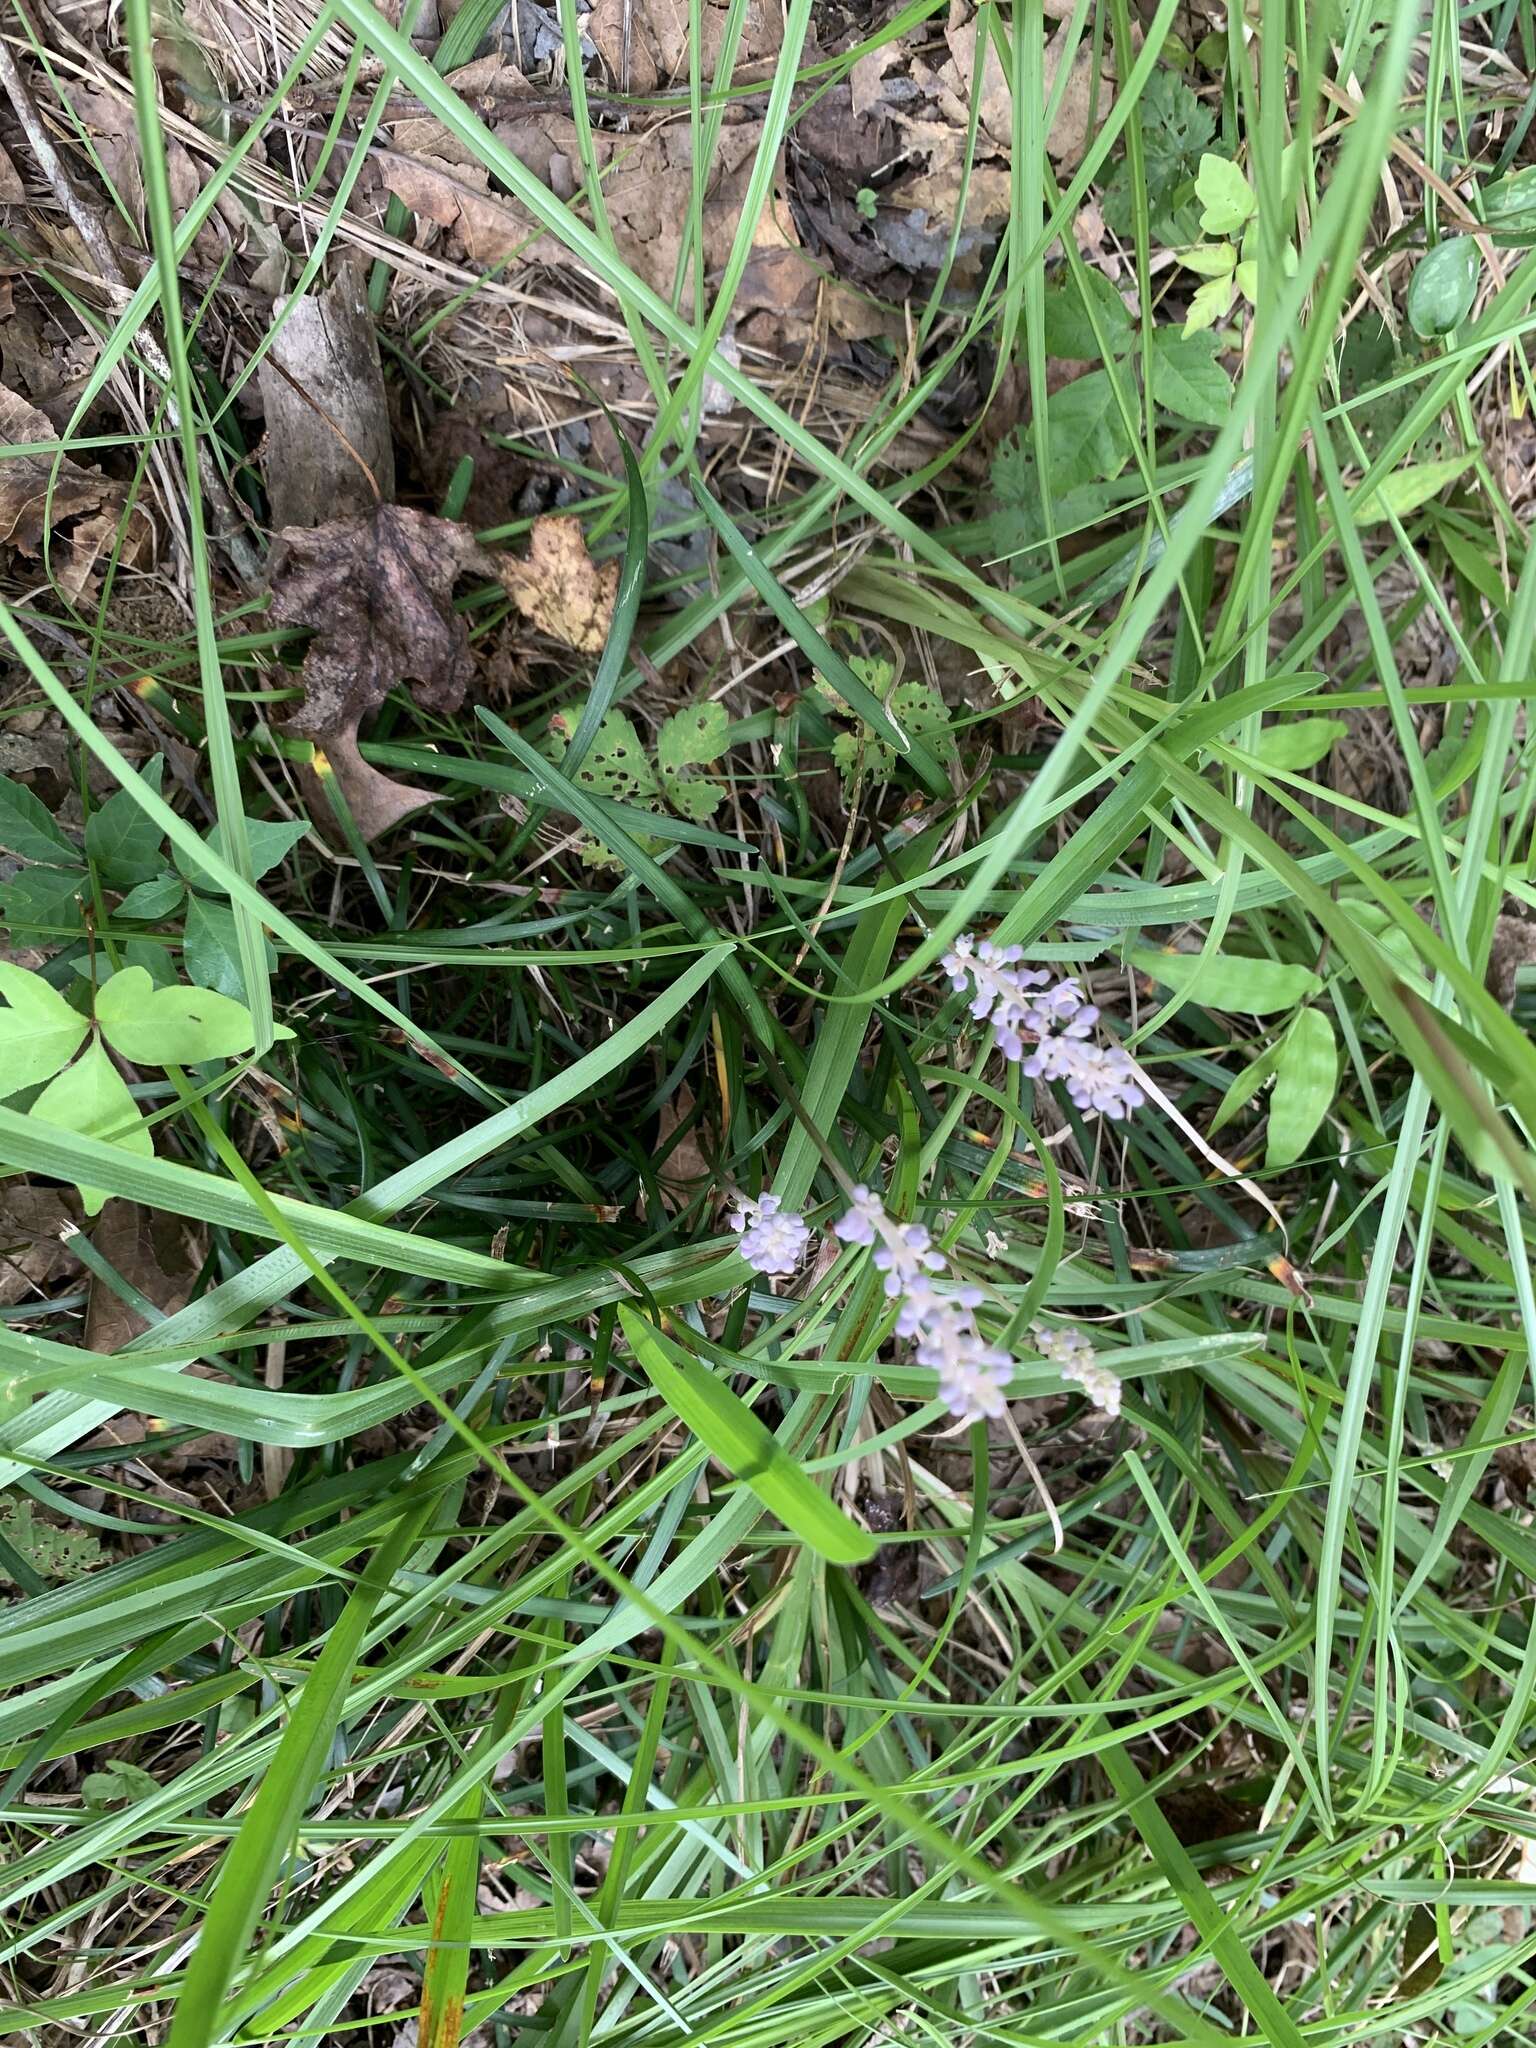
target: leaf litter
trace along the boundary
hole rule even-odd
[[[49,418],[9,388],[0,385],[0,543],[31,560],[47,560],[63,591],[77,599],[113,545],[126,508],[126,489],[121,483],[81,464],[59,448],[59,438]],[[138,506],[126,515],[122,560],[133,567],[148,553],[149,525]],[[35,448],[42,443],[42,452],[6,453],[7,449]]]
[[[364,839],[373,839],[433,799],[431,793],[394,781],[363,760],[359,732],[393,688],[407,687],[420,708],[445,714],[458,710],[477,671],[466,621],[454,605],[454,587],[467,575],[498,583],[533,626],[575,651],[590,653],[601,647],[613,607],[618,565],[593,565],[577,521],[555,517],[536,520],[528,559],[490,553],[465,525],[408,507],[381,503],[369,513],[308,528],[286,528],[276,537],[271,576],[271,615],[275,623],[311,631],[300,674],[304,702],[286,721],[285,731],[322,747]]]
[[[461,705],[474,670],[465,620],[453,608],[454,585],[466,572],[494,573],[494,563],[466,528],[412,508],[380,503],[370,514],[280,532],[276,538],[271,573],[271,615],[275,623],[312,630],[300,674],[304,702],[288,719],[285,730],[322,746],[364,838],[371,839],[432,799],[430,793],[395,782],[362,760],[359,730],[394,688],[408,685],[423,709],[450,713]]]

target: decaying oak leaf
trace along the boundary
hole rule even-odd
[[[612,618],[618,579],[618,563],[596,565],[591,560],[577,519],[547,515],[534,520],[526,559],[503,558],[495,566],[507,593],[536,628],[578,652],[595,653],[602,649]]]
[[[10,389],[0,385],[0,541],[33,559],[47,555],[56,582],[72,597],[78,596],[99,559],[110,552],[124,505],[124,486],[82,466],[66,455],[7,453],[8,448],[33,444],[57,444],[58,437],[49,419]],[[122,559],[131,565],[142,557],[148,537],[147,523],[136,509],[130,517]]]
[[[314,630],[302,667],[304,703],[288,720],[286,731],[319,742],[364,836],[371,839],[432,799],[432,793],[393,782],[363,761],[358,748],[359,728],[395,686],[409,685],[422,707],[446,711],[458,708],[473,669],[465,621],[452,610],[453,588],[460,575],[473,571],[495,580],[502,565],[478,546],[468,528],[413,509],[385,504],[364,515],[311,528],[285,528],[277,537],[271,578],[272,614],[275,622]]]
[[[380,171],[385,188],[415,214],[457,232],[468,262],[489,267],[521,254],[531,260],[540,246],[538,225],[512,200],[494,198],[475,184],[471,168],[428,155],[412,157],[397,155],[385,160]]]
[[[685,0],[596,0],[583,25],[608,68],[620,92],[645,97],[686,78],[690,49],[690,9]],[[782,44],[783,10],[778,0],[747,0],[732,78],[737,85],[755,81],[767,73]],[[702,0],[699,59],[706,75],[713,76],[733,10],[721,0]]]
[[[78,1269],[78,1263],[68,1241],[77,1228],[78,1206],[71,1195],[62,1190],[35,1188],[13,1179],[0,1186],[0,1306],[10,1306],[24,1300],[41,1298],[51,1282]]]
[[[200,1268],[203,1250],[190,1223],[124,1199],[108,1200],[90,1235],[94,1246],[138,1293],[168,1317],[185,1305]],[[98,1278],[91,1279],[84,1334],[86,1349],[106,1354],[115,1353],[149,1326],[148,1321]]]
[[[1092,35],[1080,35],[1073,44],[1066,25],[1043,47],[1043,88],[1048,98],[1054,90],[1057,73],[1070,45],[1073,53],[1070,72],[1046,145],[1050,158],[1063,169],[1075,169],[1114,101],[1113,71],[1107,57],[1095,86]],[[946,39],[950,60],[939,72],[939,84],[954,94],[959,104],[950,115],[968,109],[975,82],[977,37],[986,35],[984,14],[980,8],[968,12],[969,0],[951,0]],[[988,37],[984,46],[979,97],[979,122],[984,135],[1006,153],[1012,146],[1012,94],[998,46]]]
[[[621,258],[655,290],[671,293],[693,194],[692,140],[686,124],[663,124],[635,136],[596,131],[590,137],[615,243]],[[398,148],[380,160],[383,185],[416,215],[447,230],[468,263],[484,266],[515,260],[525,263],[563,260],[563,248],[515,199],[484,190],[485,173],[427,150],[417,155]],[[725,264],[739,223],[762,130],[760,120],[726,121],[712,154],[705,185],[703,223],[705,267],[712,277]],[[572,119],[556,113],[528,113],[497,123],[496,137],[538,181],[564,201],[573,198],[582,145]]]

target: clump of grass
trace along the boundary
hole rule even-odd
[[[773,167],[810,94],[937,13],[914,7],[823,63],[791,5],[738,246],[720,279],[685,259],[670,299],[628,273],[607,230],[581,91],[585,211],[555,199],[446,83],[494,12],[468,0],[433,62],[362,0],[340,0],[292,39],[293,79],[322,45],[338,60],[343,165],[323,209],[252,155],[285,117],[277,79],[180,220],[172,212],[146,0],[131,0],[148,263],[120,314],[75,306],[96,354],[60,450],[82,449],[96,398],[147,364],[158,429],[119,442],[176,517],[187,624],[145,636],[115,576],[71,615],[36,586],[0,605],[20,722],[56,736],[79,802],[61,821],[10,779],[6,1056],[100,1057],[132,1113],[51,1118],[19,1082],[0,1104],[5,1166],[194,1225],[200,1259],[177,1304],[88,1226],[71,1272],[0,1307],[0,1563],[13,1585],[0,1652],[5,2024],[22,2038],[169,2042],[480,2040],[816,2042],[915,2034],[1083,2042],[1518,2040],[1531,1994],[1530,1247],[1536,1078],[1518,944],[1531,905],[1529,708],[1536,579],[1504,462],[1535,275],[1509,81],[1532,47],[1521,9],[1479,18],[1501,61],[1472,53],[1455,11],[1271,10],[1186,46],[1171,8],[1082,7],[1067,31],[1118,79],[1078,168],[1061,184],[1040,125],[1042,22],[982,10],[1014,104],[1014,217],[971,298],[936,281],[887,385],[836,435],[722,343]],[[396,85],[568,252],[573,304],[617,307],[652,403],[623,479],[581,478],[591,545],[622,527],[637,598],[598,662],[527,699],[434,719],[397,700],[366,751],[437,794],[409,830],[371,846],[302,817],[282,724],[297,651],[228,580],[201,487],[233,416],[207,377],[219,297],[184,299],[180,268],[222,188],[309,212],[308,289],[337,236],[371,247],[381,329],[412,377],[428,358],[424,271],[395,216],[363,228],[352,194]],[[111,1042],[112,1002],[194,998],[219,931],[229,1038]],[[955,377],[993,365],[978,418],[916,470],[899,459]],[[658,759],[655,799],[566,770],[623,729]],[[686,112],[704,165],[730,93],[693,52]],[[738,474],[700,436],[706,377],[747,422]],[[140,675],[173,774],[150,772],[116,705]],[[1347,770],[1364,723],[1387,735],[1398,803]],[[667,768],[668,719],[701,705],[699,747]],[[1361,334],[1412,295],[1416,319],[1382,355]],[[390,325],[390,266],[411,267],[413,336]],[[101,1351],[81,1343],[104,1304],[138,1333]],[[709,573],[646,555],[666,521]],[[487,320],[512,287],[465,285]]]

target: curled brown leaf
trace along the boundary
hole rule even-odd
[[[499,565],[463,526],[408,507],[380,504],[368,514],[309,528],[286,528],[277,537],[271,579],[274,621],[314,631],[302,667],[303,704],[288,720],[287,731],[320,743],[364,837],[373,838],[431,799],[429,794],[394,782],[363,762],[358,749],[359,729],[394,687],[406,686],[424,708],[451,712],[461,703],[474,666],[464,619],[452,609],[454,584],[468,571],[495,578]]]

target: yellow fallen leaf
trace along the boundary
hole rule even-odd
[[[537,629],[578,652],[594,653],[602,649],[612,618],[618,578],[618,562],[595,565],[588,553],[578,520],[569,517],[547,516],[534,520],[527,557],[500,559],[498,566],[501,582],[522,613]]]

